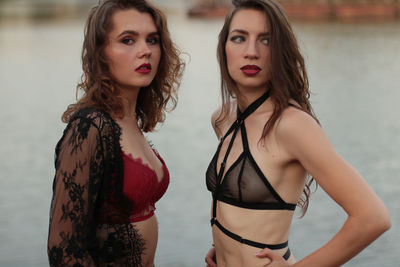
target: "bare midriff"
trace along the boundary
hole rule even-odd
[[[155,215],[147,219],[142,221],[133,223],[134,226],[138,231],[141,237],[144,242],[144,250],[142,254],[142,263],[143,267],[154,267],[154,259],[157,245],[158,237],[158,225],[157,220]]]
[[[277,244],[285,242],[288,240],[291,223],[293,215],[293,211],[283,210],[258,210],[241,208],[217,201],[217,218],[220,224],[221,224],[230,231],[244,238],[261,243],[268,244]],[[215,244],[218,267],[225,266],[233,267],[238,266],[263,266],[269,262],[269,259],[260,259],[254,255],[262,249],[244,244],[243,244],[231,238],[222,232],[219,228],[214,225],[212,229],[214,244]],[[284,255],[288,248],[284,248],[273,251],[280,255]],[[293,255],[287,260],[292,265],[295,261]]]

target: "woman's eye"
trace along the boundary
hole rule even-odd
[[[147,38],[147,43],[154,45],[154,44],[158,44],[159,43],[159,39],[154,37],[150,37],[152,38]]]
[[[125,38],[120,41],[124,44],[129,45],[133,44],[135,42],[130,38]]]
[[[270,38],[268,37],[269,38],[264,38],[262,39],[262,43],[267,46],[271,45],[270,44]]]
[[[233,36],[232,38],[231,36],[231,41],[235,43],[240,43],[246,40],[245,39],[243,36]]]

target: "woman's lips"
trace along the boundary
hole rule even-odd
[[[142,74],[146,74],[150,73],[152,69],[151,64],[147,63],[140,65],[135,71]]]
[[[257,74],[261,71],[261,68],[257,67],[259,66],[253,65],[245,65],[247,66],[243,66],[241,69],[244,74],[249,76],[253,76]]]

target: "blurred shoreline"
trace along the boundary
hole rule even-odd
[[[396,21],[400,20],[400,0],[387,0],[383,1],[371,0],[280,0],[280,2],[285,9],[290,19],[297,21],[309,21],[313,22],[326,21],[355,22],[365,22]],[[85,17],[89,8],[98,2],[98,0],[87,0],[83,1],[73,0],[0,0],[0,21],[21,20],[37,21],[46,20],[52,20],[73,19]],[[189,17],[202,19],[223,18],[228,12],[232,5],[230,0],[203,0],[181,1],[177,0],[169,1],[156,1],[151,1],[163,9],[168,12],[175,12],[179,10]]]
[[[29,0],[13,0],[15,1],[0,0],[0,21],[21,20],[39,21],[42,20],[67,19],[73,19],[80,18],[86,15],[89,9],[96,1],[64,1]]]
[[[298,21],[323,21],[366,22],[391,21],[400,20],[400,0],[387,0],[383,1],[373,0],[278,0],[287,12],[289,18]],[[212,1],[204,1],[191,7],[188,11],[189,17],[202,17],[206,18],[219,17],[223,17],[228,13],[231,6],[230,1],[218,0]]]

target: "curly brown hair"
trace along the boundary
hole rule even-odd
[[[122,99],[119,95],[116,89],[116,82],[112,79],[104,51],[107,44],[107,39],[108,35],[112,29],[112,17],[115,12],[120,10],[135,9],[140,12],[147,13],[151,15],[154,20],[155,24],[160,36],[161,57],[156,76],[148,87],[141,89],[138,95],[136,107],[136,114],[140,129],[145,132],[149,132],[155,129],[156,124],[165,120],[165,112],[173,110],[176,106],[177,102],[177,91],[179,87],[185,65],[180,58],[180,51],[171,39],[168,29],[166,16],[158,9],[151,4],[144,0],[104,0],[90,10],[86,23],[82,53],[82,63],[83,73],[81,78],[81,82],[77,85],[77,96],[80,89],[84,92],[82,97],[74,104],[69,105],[67,109],[62,116],[62,121],[67,123],[76,111],[83,108],[90,107],[99,109],[117,117],[123,117],[123,112]]]
[[[263,140],[272,130],[282,113],[289,105],[291,99],[295,101],[299,104],[298,108],[309,114],[318,122],[309,101],[310,95],[308,79],[304,61],[299,49],[296,38],[293,32],[284,10],[280,5],[272,0],[233,0],[234,6],[226,17],[223,27],[220,32],[217,50],[217,57],[219,62],[221,75],[221,85],[222,105],[221,112],[214,123],[217,131],[220,132],[220,127],[231,111],[231,107],[230,103],[232,99],[237,97],[239,93],[235,82],[230,75],[228,69],[225,47],[229,33],[230,25],[233,17],[239,10],[248,9],[253,9],[258,10],[264,13],[269,21],[271,34],[271,66],[270,78],[268,84],[268,89],[273,100],[274,104],[274,110],[270,118],[264,126],[263,133],[260,140]],[[302,215],[304,215],[308,207],[309,199],[311,191],[310,187],[314,179],[311,177],[307,182],[303,191],[303,195],[299,201],[298,205],[302,207]]]

